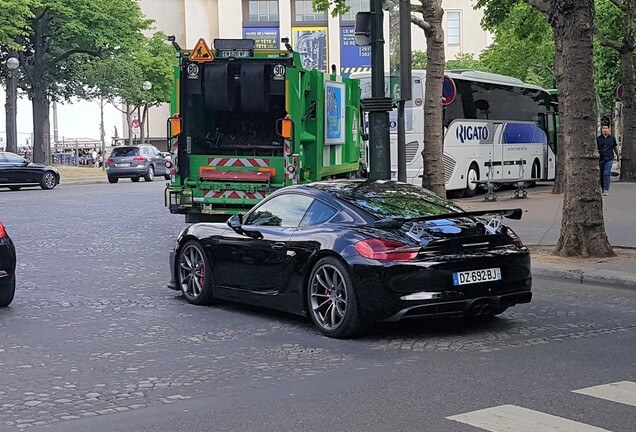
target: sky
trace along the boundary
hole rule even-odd
[[[58,130],[59,139],[85,138],[100,139],[99,129],[100,125],[100,110],[98,102],[76,100],[71,103],[57,104]],[[18,100],[17,116],[18,145],[23,146],[30,140],[33,129],[32,109],[31,101],[24,95]],[[104,117],[106,136],[106,142],[109,143],[116,127],[119,136],[122,137],[122,114],[111,105],[106,105],[104,112]],[[5,108],[6,98],[4,89],[0,88],[0,147],[5,147],[6,139],[6,113]],[[51,139],[53,139],[53,112],[50,116],[51,126]]]

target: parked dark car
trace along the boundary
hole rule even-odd
[[[14,297],[16,280],[15,282],[16,254],[15,248],[2,223],[0,221],[0,307],[6,307],[11,303]]]
[[[190,304],[211,304],[215,299],[232,300],[309,316],[323,334],[333,337],[351,337],[365,333],[376,321],[395,321],[407,318],[452,315],[474,317],[491,317],[502,313],[510,306],[531,301],[531,275],[529,251],[513,231],[501,223],[503,217],[521,219],[521,209],[467,212],[423,188],[399,182],[342,180],[291,186],[276,191],[243,216],[234,215],[225,223],[199,223],[191,225],[181,232],[170,257],[172,280],[168,287],[181,291]]]
[[[130,178],[133,182],[137,182],[143,177],[145,181],[153,181],[156,175],[160,175],[169,180],[171,177],[171,171],[172,163],[169,158],[155,147],[150,145],[138,145],[134,146],[127,146],[117,147],[113,149],[106,163],[106,170],[109,183],[117,183],[120,178]]]
[[[50,166],[38,163],[34,163],[16,154],[9,152],[0,152],[0,187],[7,187],[12,190],[18,190],[22,187],[27,186],[39,186],[43,189],[53,189],[60,181],[60,175],[57,169]]]

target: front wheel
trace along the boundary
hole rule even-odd
[[[366,332],[371,327],[371,322],[364,317],[358,303],[351,278],[347,269],[339,260],[333,257],[326,257],[319,260],[314,267],[311,273],[307,290],[307,300],[310,318],[322,334],[335,338],[345,338],[359,336]]]
[[[49,171],[45,172],[41,180],[40,184],[41,188],[46,190],[51,189],[52,189],[56,186],[57,182],[55,174],[52,172]]]
[[[138,182],[140,181],[140,177],[132,177],[131,180],[133,182]]]
[[[479,175],[478,170],[475,164],[471,164],[468,171],[467,176],[467,185],[463,195],[465,197],[473,197],[476,193],[477,189],[477,185],[475,181],[479,180]]]
[[[192,304],[201,305],[207,305],[213,303],[213,294],[211,284],[211,271],[208,259],[200,243],[195,240],[189,240],[181,249],[178,256],[176,271],[177,283],[187,301]]]
[[[150,182],[154,180],[155,174],[154,169],[152,165],[150,165],[147,172],[144,177],[144,180],[148,182]]]
[[[109,183],[113,184],[118,182],[118,177],[114,177],[110,176],[108,178]]]

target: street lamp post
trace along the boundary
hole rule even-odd
[[[9,57],[6,62],[6,66],[8,70],[8,80],[5,110],[6,108],[6,124],[7,146],[6,150],[10,152],[17,153],[18,149],[17,140],[17,124],[16,120],[17,108],[17,90],[16,71],[20,65],[19,60],[15,57]]]
[[[144,122],[146,125],[146,139],[148,143],[150,143],[149,126],[149,116],[148,105],[147,100],[146,100],[144,108],[145,114]],[[145,92],[149,92],[152,88],[152,83],[149,81],[144,81],[142,85],[142,87]]]

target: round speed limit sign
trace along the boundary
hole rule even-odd
[[[273,73],[274,79],[284,79],[286,70],[285,66],[281,64],[276,64],[273,69]]]

